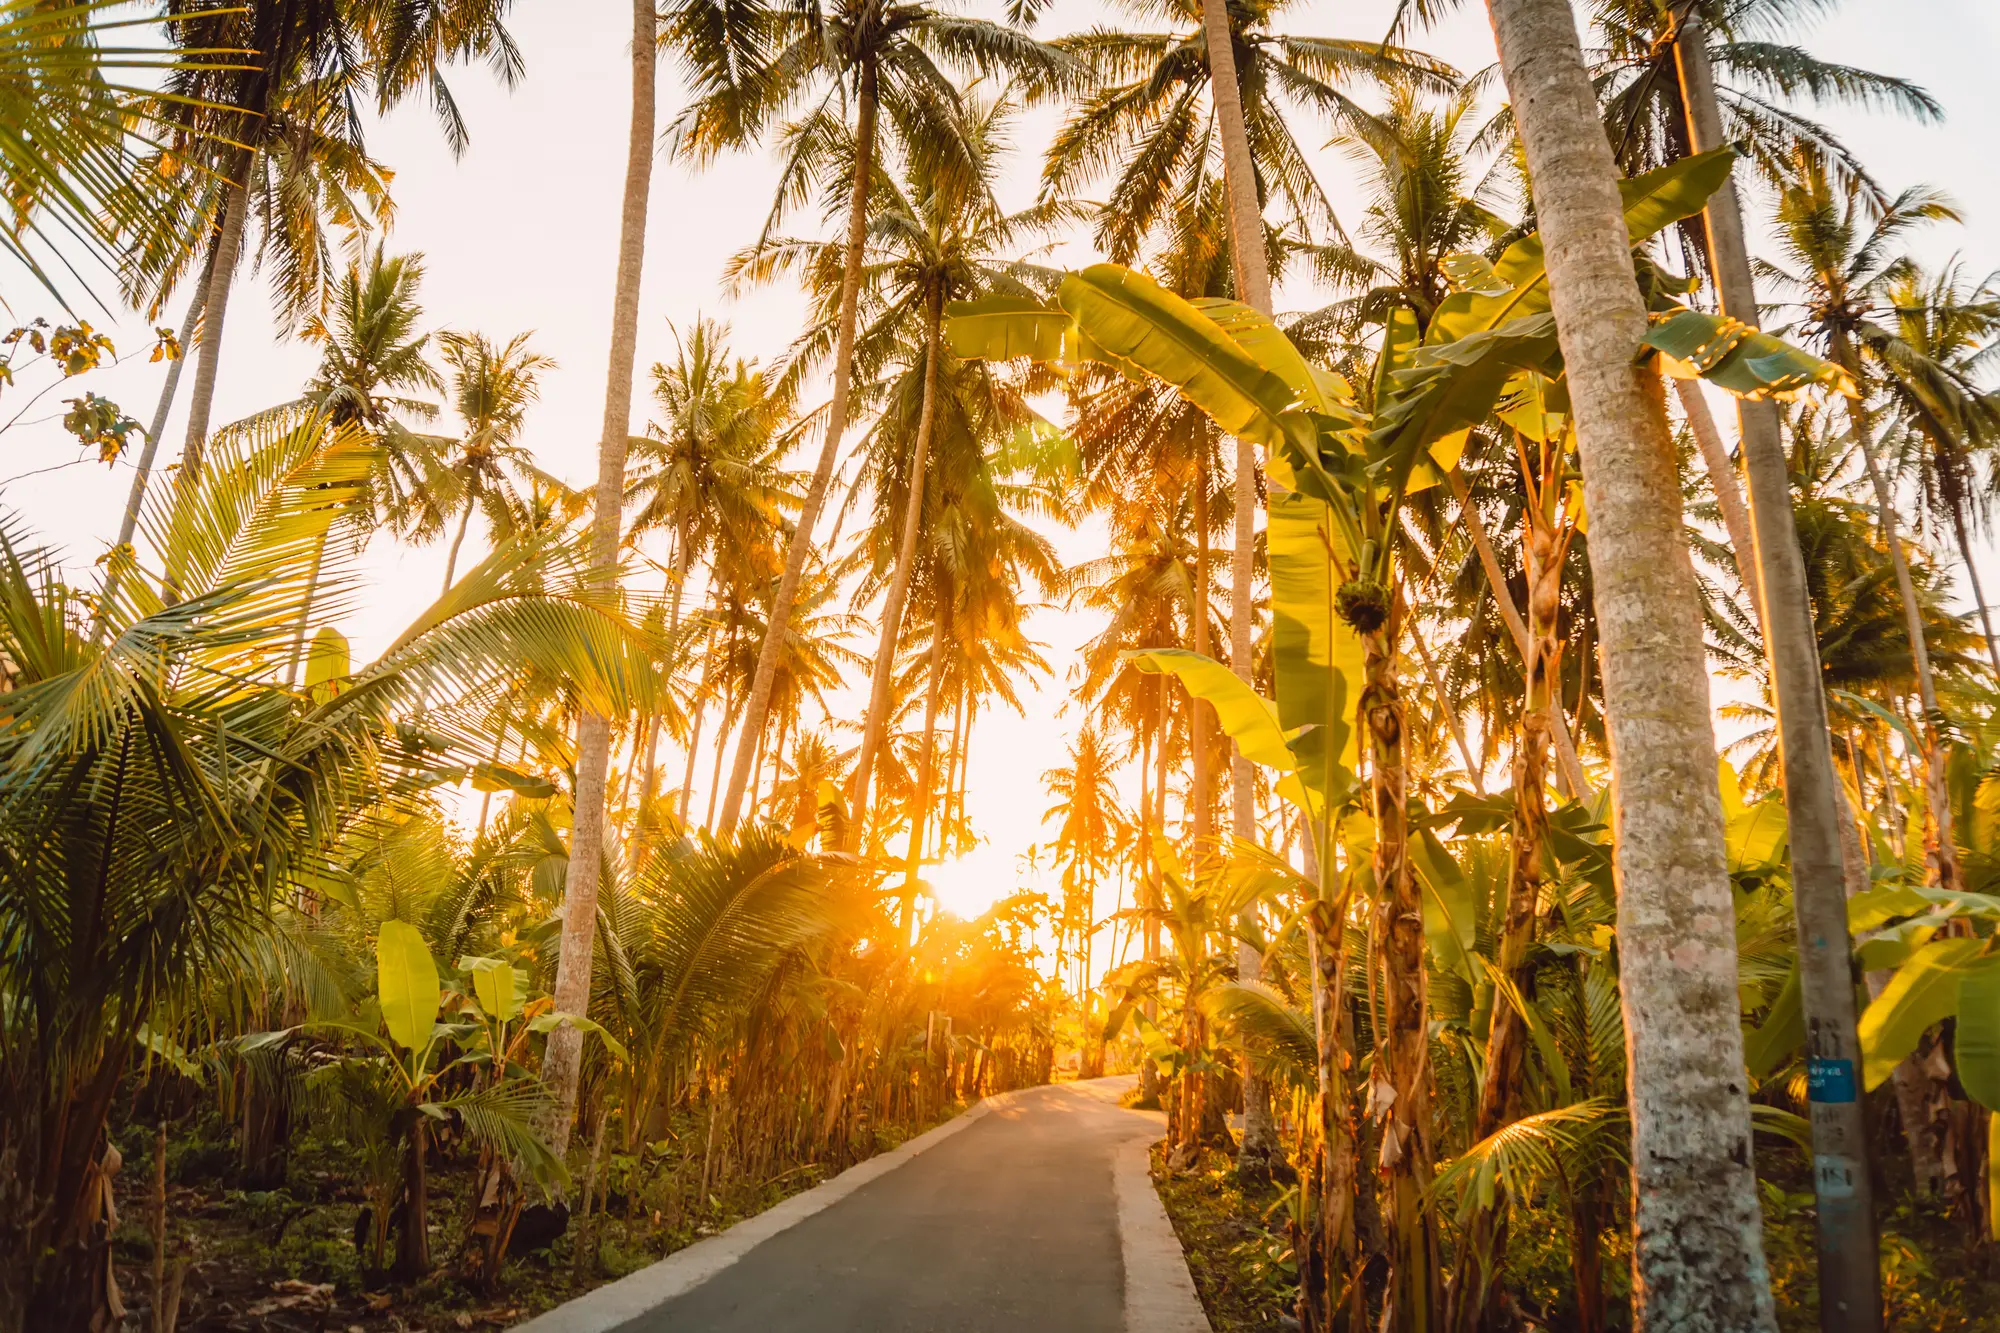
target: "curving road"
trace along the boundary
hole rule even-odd
[[[1116,1106],[1128,1078],[1029,1090],[991,1100],[893,1153],[872,1160],[731,1230],[530,1322],[520,1333],[1014,1333],[1207,1333],[1179,1247],[1145,1173],[1146,1150],[1162,1133],[1161,1117]]]

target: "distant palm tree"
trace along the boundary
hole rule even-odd
[[[451,500],[460,509],[459,521],[448,555],[443,585],[449,589],[474,508],[484,508],[496,533],[514,525],[511,516],[520,503],[515,487],[515,479],[528,478],[548,484],[518,440],[529,407],[539,398],[539,375],[557,367],[553,358],[528,350],[529,331],[517,334],[503,346],[481,334],[445,333],[438,337],[451,377],[449,401],[466,428],[448,468],[458,484]]]
[[[1043,816],[1058,823],[1055,845],[1057,864],[1061,866],[1062,906],[1057,921],[1059,938],[1069,945],[1068,959],[1076,969],[1071,978],[1072,993],[1081,998],[1092,992],[1091,947],[1096,925],[1095,890],[1116,859],[1116,849],[1126,817],[1120,807],[1114,783],[1115,764],[1092,725],[1084,725],[1069,752],[1069,764],[1045,770],[1041,778],[1054,803]]]
[[[936,171],[972,174],[974,154],[957,130],[958,74],[1027,77],[1050,89],[1070,88],[1082,72],[1074,60],[1009,25],[958,16],[928,4],[870,0],[678,0],[669,11],[665,41],[681,53],[694,95],[672,129],[677,149],[698,163],[780,132],[782,160],[778,194],[759,244],[769,243],[784,212],[828,182],[847,190],[839,303],[830,346],[832,386],[821,450],[803,502],[776,595],[780,609],[795,598],[849,419],[856,330],[873,179],[884,139],[911,160],[928,159]],[[750,738],[761,736],[780,649],[774,638],[762,648],[745,709],[745,729],[722,808],[721,828],[730,829],[737,819],[754,756]],[[843,109],[851,97],[855,115],[850,128]],[[886,135],[878,131],[878,116],[887,112]]]
[[[1043,189],[1051,196],[1072,196],[1108,170],[1115,176],[1099,217],[1096,242],[1108,259],[1129,264],[1148,242],[1175,233],[1166,248],[1226,255],[1230,229],[1220,188],[1221,130],[1211,108],[1208,45],[1201,0],[1129,0],[1134,17],[1168,19],[1169,31],[1137,32],[1100,27],[1055,43],[1086,63],[1095,79],[1050,147],[1043,169]],[[1456,86],[1456,71],[1431,57],[1370,38],[1305,37],[1278,30],[1290,0],[1252,0],[1228,6],[1245,128],[1258,171],[1258,200],[1281,199],[1286,213],[1280,225],[1312,236],[1338,230],[1335,209],[1291,123],[1290,111],[1309,110],[1348,129],[1373,117],[1354,95],[1360,88],[1406,81],[1441,92]]]
[[[692,569],[712,557],[728,558],[727,549],[755,544],[793,501],[778,465],[793,439],[793,382],[764,374],[754,363],[731,357],[728,326],[698,317],[672,362],[652,366],[653,394],[659,415],[635,441],[629,500],[638,506],[629,526],[632,538],[651,529],[666,529],[672,540],[670,628],[678,626],[681,605]]]

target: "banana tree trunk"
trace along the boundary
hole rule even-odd
[[[813,532],[831,481],[841,439],[847,427],[860,280],[866,240],[868,190],[875,154],[878,74],[872,59],[864,59],[858,80],[853,179],[848,215],[843,277],[838,312],[828,419],[821,452],[798,514],[746,704],[744,737],[760,732],[775,681],[783,635],[813,542]],[[749,747],[739,744],[722,810],[720,830],[728,832],[737,822],[753,756]]]
[[[1648,321],[1633,270],[1614,164],[1568,0],[1488,0],[1502,68],[1526,153],[1578,435],[1592,533],[1590,549],[1612,763],[1622,998],[1627,1033],[1632,1123],[1634,1312],[1638,1328],[1753,1333],[1776,1328],[1757,1198],[1738,1003],[1736,948],[1698,597],[1684,538],[1678,472],[1658,379],[1635,364]]]
[[[612,588],[619,551],[646,227],[654,146],[658,15],[654,0],[633,0],[630,64],[632,102],[608,370],[590,544],[594,576],[607,591]],[[582,1015],[588,1012],[597,906],[605,833],[611,719],[586,710],[578,725],[573,835],[564,894],[563,923],[553,1001],[558,1012]],[[583,1042],[582,1030],[566,1023],[548,1035],[543,1074],[552,1094],[547,1139],[559,1156],[566,1152],[574,1120]]]
[[[914,569],[917,539],[922,516],[927,459],[934,418],[936,385],[940,355],[941,296],[934,292],[927,301],[924,372],[918,427],[909,470],[909,486],[893,577],[885,598],[872,677],[870,697],[853,780],[853,810],[849,833],[850,851],[859,846],[861,824],[865,821],[873,765],[889,713],[894,661],[905,604]]]
[[[207,440],[227,311],[249,211],[248,188],[256,160],[255,150],[239,152],[239,170],[223,187],[223,216],[201,304],[202,314],[196,373],[192,389],[183,453],[181,477],[184,484],[191,484],[200,471]]]
[[[1822,665],[1792,509],[1791,484],[1776,403],[1739,400],[1739,432],[1750,494],[1754,547],[1773,697],[1777,704],[1803,1011],[1814,1038],[1809,1053],[1809,1104],[1813,1145],[1821,1328],[1868,1333],[1884,1326],[1867,1129],[1860,1099],[1858,1017],[1854,994],[1838,793],[1822,684]],[[1753,327],[1760,322],[1752,271],[1734,181],[1711,195],[1704,213],[1709,249],[1724,313]],[[1675,49],[1685,110],[1696,152],[1720,147],[1724,136],[1703,21],[1692,12],[1679,24]]]
[[[1529,651],[1529,637],[1499,564],[1487,531],[1461,474],[1455,469],[1446,474],[1459,507],[1460,517],[1469,534],[1504,623],[1507,627],[1525,666]],[[1562,709],[1558,707],[1550,710],[1550,735],[1563,783],[1571,796],[1582,800],[1589,790]]]
[[[1534,1002],[1536,969],[1530,961],[1542,884],[1541,862],[1548,832],[1546,801],[1550,725],[1554,688],[1560,680],[1560,643],[1556,630],[1565,544],[1530,502],[1524,521],[1523,553],[1528,587],[1526,691],[1514,764],[1514,794],[1508,887],[1497,949],[1497,969],[1523,1004]],[[1528,1035],[1526,1019],[1510,997],[1495,993],[1472,1137],[1477,1143],[1518,1117]],[[1499,1188],[1491,1202],[1479,1204],[1468,1224],[1460,1265],[1453,1278],[1451,1326],[1465,1333],[1481,1328],[1502,1271],[1506,1248],[1508,1199]]]
[[[405,1146],[402,1203],[402,1217],[393,1276],[402,1281],[413,1281],[429,1273],[431,1265],[428,1238],[428,1196],[426,1116],[410,1110],[411,1121]]]
[[[1408,1333],[1429,1333],[1440,1310],[1438,1243],[1432,1213],[1423,1196],[1432,1175],[1427,997],[1422,900],[1408,855],[1407,782],[1404,747],[1405,707],[1396,670],[1397,617],[1362,633],[1365,675],[1358,709],[1365,728],[1375,832],[1374,872],[1377,895],[1373,923],[1374,952],[1381,968],[1383,1029],[1377,1036],[1377,1067],[1367,1101],[1382,1121],[1381,1177],[1391,1229],[1391,1272],[1385,1327]]]

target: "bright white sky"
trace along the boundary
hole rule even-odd
[[[510,96],[477,69],[453,77],[473,134],[470,152],[454,162],[426,117],[412,110],[372,130],[371,149],[396,171],[393,249],[426,255],[425,303],[432,325],[505,336],[534,329],[534,347],[558,360],[525,434],[544,468],[581,486],[594,477],[625,146],[629,10],[623,3],[519,0],[512,26],[528,61],[526,83]],[[1924,245],[1933,260],[1962,249],[1974,273],[2000,263],[2000,181],[1990,169],[1992,128],[2000,123],[2000,11],[1984,0],[1856,0],[1803,39],[1821,57],[1917,78],[1945,103],[1950,120],[1935,129],[1842,111],[1824,114],[1893,189],[1922,181],[1946,185],[1970,211],[1969,227],[1936,233]],[[725,160],[698,175],[664,159],[655,171],[643,299],[635,431],[646,418],[645,367],[673,352],[669,326],[705,313],[732,322],[739,353],[773,358],[799,328],[803,302],[786,286],[725,301],[718,285],[725,258],[755,237],[768,206],[775,166],[759,152]],[[1015,856],[1044,837],[1041,772],[1061,759],[1083,716],[1066,705],[1077,648],[1098,626],[1050,609],[1031,622],[1056,671],[1025,690],[1026,719],[984,715],[973,746],[971,811],[987,844],[968,865],[935,877],[949,904],[974,911],[1016,886]],[[17,512],[82,565],[99,555],[114,534],[130,471],[80,460],[73,439],[32,420],[0,436],[0,504]],[[260,282],[249,282],[232,302],[215,418],[223,422],[293,396],[317,360],[313,346],[276,339]],[[379,650],[433,597],[443,575],[444,545],[412,550],[383,541],[366,558],[373,587],[344,626],[360,660]],[[1377,37],[1384,31],[1394,0],[1313,0],[1295,5],[1286,26],[1299,34]],[[1494,60],[1482,5],[1477,5],[1415,43],[1471,72]],[[161,372],[138,356],[86,386],[149,420]],[[1008,188],[1016,203],[1029,199],[1053,117],[1043,113],[1023,123]],[[1063,0],[1044,31],[1076,29],[1116,17],[1100,0]],[[1325,151],[1318,165],[1344,217],[1357,214],[1350,170],[1338,152]],[[40,294],[9,272],[3,292],[17,320],[42,310]],[[1101,529],[1053,532],[1071,560],[1101,552]],[[663,126],[683,102],[671,65],[662,68],[660,99]],[[143,322],[127,318],[115,328],[121,349],[144,349]],[[1310,291],[1281,291],[1281,307],[1317,305]],[[178,451],[184,416],[176,410],[165,453]],[[2000,587],[2000,561],[1981,561],[1989,587]],[[178,297],[169,317],[178,326],[186,298]],[[1064,258],[1089,258],[1078,244]],[[969,0],[978,13],[998,6]]]

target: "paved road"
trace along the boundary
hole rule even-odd
[[[1132,1212],[1135,1147],[1160,1136],[1160,1119],[1118,1108],[1115,1082],[1036,1089],[1011,1099],[905,1164],[760,1244],[712,1278],[623,1325],[618,1333],[1039,1333],[1118,1333],[1127,1326],[1125,1264],[1133,1240],[1120,1232],[1120,1188]],[[1128,1173],[1123,1186],[1114,1188],[1114,1164]]]

